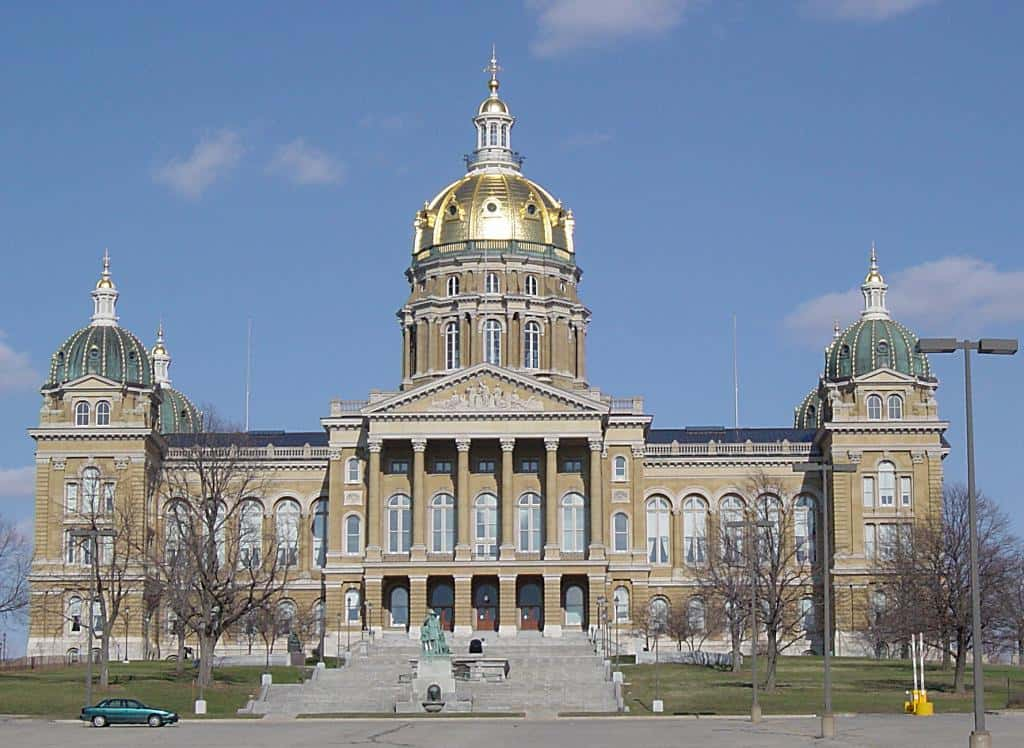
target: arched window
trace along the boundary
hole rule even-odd
[[[887,342],[883,340],[878,342],[876,347],[877,355],[877,368],[891,368],[890,348]]]
[[[475,499],[474,506],[474,556],[482,558],[497,558],[497,497],[492,494],[482,494]]]
[[[76,596],[74,596],[69,599],[67,606],[67,613],[66,615],[70,632],[74,633],[82,631],[82,599]]]
[[[662,497],[656,497],[649,500],[646,507],[648,560],[652,563],[659,564],[669,564],[669,554],[670,532],[669,528],[670,506],[668,500]]]
[[[318,568],[323,568],[326,564],[326,557],[328,546],[328,500],[323,498],[316,501],[313,506],[313,521],[311,526],[312,538],[313,565]]]
[[[460,367],[460,334],[459,323],[456,321],[447,322],[445,329],[445,361],[446,369],[456,369]]]
[[[670,607],[668,600],[663,597],[656,597],[651,599],[649,606],[652,631],[657,634],[663,633],[667,625]]]
[[[75,406],[75,426],[85,426],[89,425],[90,415],[90,406],[88,402],[80,401]]]
[[[700,598],[694,597],[689,600],[687,606],[687,611],[688,625],[692,631],[704,633],[706,626],[706,607],[704,601]]]
[[[239,524],[239,565],[243,568],[255,569],[261,564],[262,554],[262,536],[263,508],[256,500],[245,500],[241,506]]]
[[[583,496],[577,493],[570,493],[562,499],[562,552],[583,552],[585,548],[585,502]]]
[[[392,626],[404,626],[408,625],[409,617],[409,596],[407,588],[403,586],[397,586],[392,588],[389,596],[389,609]]]
[[[903,400],[901,396],[897,394],[891,394],[888,398],[888,420],[901,420],[903,417]]]
[[[508,124],[503,124],[501,128],[501,147],[507,147],[508,143]]]
[[[353,555],[361,553],[361,542],[362,538],[361,523],[361,518],[357,515],[349,515],[345,521],[345,553]]]
[[[105,401],[100,401],[96,407],[96,423],[101,426],[110,424],[110,419],[111,407],[109,402]]]
[[[103,600],[99,598],[94,598],[92,605],[91,625],[94,632],[99,632],[103,629],[104,625]]]
[[[298,502],[291,500],[286,500],[278,503],[275,513],[275,534],[277,546],[277,565],[282,566],[295,566],[298,562],[298,529],[300,510]]]
[[[889,461],[883,461],[878,464],[878,485],[879,505],[882,507],[890,507],[894,506],[895,486],[895,467],[893,463]]]
[[[613,550],[617,552],[627,552],[629,549],[629,518],[625,513],[617,512],[612,517]]]
[[[320,635],[324,632],[325,614],[323,603],[321,600],[316,600],[311,607],[311,616],[313,624],[312,631],[313,637],[319,639]]]
[[[848,345],[843,345],[840,350],[839,357],[839,377],[849,377],[851,374],[851,364],[850,349]]]
[[[523,341],[524,347],[523,362],[524,368],[531,369],[537,369],[540,365],[540,325],[534,321],[530,321],[524,326]]]
[[[388,553],[408,553],[410,548],[411,528],[411,505],[410,498],[402,493],[389,498],[387,503]]]
[[[66,664],[71,665],[78,664],[80,660],[80,653],[78,647],[70,647],[66,652],[65,656],[65,660]]]
[[[774,559],[779,556],[781,549],[781,525],[782,505],[781,501],[777,496],[766,494],[759,497],[756,504],[757,512],[756,522],[761,526],[757,535],[763,545],[759,552],[770,558]]]
[[[351,587],[345,594],[346,621],[350,624],[358,623],[360,618],[361,599],[360,590]]]
[[[722,499],[720,506],[720,517],[722,544],[722,558],[728,563],[738,563],[742,560],[743,552],[744,528],[744,509],[742,500],[733,494]]]
[[[629,621],[630,617],[630,594],[628,588],[624,586],[620,586],[615,588],[613,593],[614,619],[617,623]]]
[[[486,146],[486,129],[482,124],[479,128],[479,135],[478,139],[479,145],[478,147],[482,148]]]
[[[686,563],[692,565],[702,564],[706,562],[707,544],[707,506],[703,499],[697,496],[690,496],[683,502],[684,550]]]
[[[613,460],[613,480],[617,482],[622,482],[628,480],[627,458],[622,455],[616,455]]]
[[[82,509],[83,513],[90,516],[100,512],[101,508],[99,496],[100,490],[100,471],[96,468],[90,467],[83,470],[82,475]]]
[[[868,420],[880,420],[882,417],[882,401],[881,396],[874,394],[868,396],[866,403]]]
[[[500,291],[499,275],[495,272],[488,272],[485,277],[485,293],[490,294],[498,294]]]
[[[346,479],[346,483],[351,484],[358,484],[360,481],[360,460],[355,457],[349,457],[346,462],[346,469],[345,473]]]
[[[523,552],[539,552],[541,548],[541,530],[542,516],[541,497],[535,493],[526,493],[518,499],[518,524],[519,550]]]
[[[532,275],[527,275],[525,279],[525,295],[536,296],[538,293],[538,282],[536,276]]]
[[[433,497],[430,504],[431,536],[431,552],[446,553],[453,550],[455,539],[455,498],[446,492]]]
[[[280,635],[287,635],[291,633],[295,621],[297,609],[294,602],[286,599],[281,601],[276,605],[277,630]]]
[[[489,144],[492,146],[498,146],[497,124],[493,122],[489,124]]]
[[[809,633],[816,631],[815,611],[814,600],[810,597],[803,597],[800,601],[800,613],[801,621],[804,632]]]
[[[447,276],[446,287],[446,292],[448,296],[455,296],[459,294],[460,284],[458,276],[454,275]]]
[[[497,365],[501,365],[501,325],[497,320],[491,319],[487,319],[484,324],[485,361],[490,364]]]
[[[795,505],[794,528],[797,563],[814,563],[816,559],[816,506],[814,498],[810,496],[804,495],[797,498]]]
[[[175,565],[179,557],[184,551],[186,541],[190,534],[190,525],[187,507],[183,501],[173,501],[166,507],[165,524],[165,553],[168,564]]]

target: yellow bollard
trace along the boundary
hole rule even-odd
[[[927,698],[927,693],[924,689],[920,691],[916,710],[914,712],[916,716],[932,716],[934,713],[934,707],[933,703],[929,702]]]

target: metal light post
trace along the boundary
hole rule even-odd
[[[124,651],[123,662],[128,663],[130,659],[128,652],[129,624],[129,620],[131,609],[130,607],[126,607],[125,612],[125,649]]]
[[[747,541],[750,549],[748,553],[751,588],[751,661],[752,685],[751,722],[756,723],[761,722],[762,714],[758,696],[757,657],[758,631],[757,600],[757,577],[755,561],[756,553],[754,547],[755,541],[754,528],[763,529],[773,527],[768,521],[756,522],[749,518],[745,521],[729,522],[725,527],[734,529],[738,528],[744,530],[748,536]]]
[[[970,579],[971,593],[974,706],[974,729],[970,736],[969,743],[970,748],[986,748],[992,745],[991,735],[985,728],[984,697],[979,573],[978,564],[978,544],[974,454],[973,413],[970,358],[971,350],[983,354],[1012,355],[1018,352],[1019,344],[1016,339],[983,338],[975,341],[950,338],[924,338],[919,340],[917,350],[921,353],[953,353],[960,349],[964,351],[965,406],[967,451],[969,543],[970,547]]]
[[[603,650],[603,657],[607,659],[607,649],[605,646],[605,634],[603,625],[606,619],[605,614],[606,598],[602,595],[597,598],[597,630],[595,638],[595,647],[596,641],[600,637],[600,645]]]
[[[341,621],[342,615],[339,611],[336,616],[336,633],[337,631],[336,640],[336,667],[340,666],[340,641]]]
[[[91,564],[88,609],[87,662],[85,688],[85,707],[92,706],[92,681],[93,639],[95,618],[94,611],[96,592],[95,587],[97,572],[99,547],[97,541],[99,537],[113,537],[117,534],[111,529],[99,529],[95,527],[71,530],[69,534],[71,538],[84,538],[88,540],[91,557]]]
[[[325,575],[321,572],[320,589],[320,605],[318,615],[319,641],[319,664],[324,665],[325,661],[325,655],[326,617],[326,580]]]
[[[833,644],[831,613],[831,563],[832,559],[830,519],[829,507],[830,498],[828,477],[830,473],[856,473],[856,466],[852,464],[837,465],[826,460],[819,463],[799,463],[793,465],[793,471],[800,473],[820,472],[822,483],[822,546],[823,632],[824,708],[821,717],[821,727],[820,738],[831,738],[836,736],[836,724],[832,706],[831,651]]]

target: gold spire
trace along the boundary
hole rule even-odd
[[[839,319],[835,319],[833,329],[833,338],[836,339],[840,338],[841,330]]]
[[[164,332],[162,322],[162,318],[159,322],[156,340],[156,343],[152,351],[152,355],[168,355],[165,347]]]
[[[111,278],[110,269],[110,261],[108,249],[105,249],[103,259],[103,270],[101,276],[96,285],[97,289],[115,288]]]
[[[492,54],[488,65],[484,68],[484,72],[490,73],[491,77],[488,84],[491,97],[497,98],[498,94],[499,84],[497,74],[501,69],[496,56],[496,45],[492,43]]]
[[[865,283],[871,283],[876,281],[884,283],[884,279],[879,271],[878,266],[875,243],[876,242],[872,241],[871,248],[869,272],[865,278]]]

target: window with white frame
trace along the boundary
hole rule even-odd
[[[903,417],[903,400],[901,396],[897,394],[890,394],[887,400],[888,408],[888,420],[901,420]]]
[[[93,600],[92,606],[91,625],[94,632],[98,632],[102,630],[104,626],[103,601],[99,597]]]
[[[668,600],[663,597],[654,597],[649,604],[649,608],[652,632],[660,634],[664,632],[667,626],[670,607]]]
[[[361,518],[357,515],[349,515],[345,521],[345,554],[354,555],[361,553],[362,530],[361,532]]]
[[[804,495],[797,498],[794,507],[795,511],[794,524],[796,559],[798,563],[814,563],[816,558],[816,505],[814,497]]]
[[[460,284],[458,276],[454,275],[447,276],[446,285],[446,292],[448,296],[455,296],[459,294]]]
[[[525,295],[536,296],[538,293],[538,282],[536,276],[532,275],[527,275],[525,279]]]
[[[461,364],[460,341],[460,327],[458,321],[451,321],[446,324],[445,331],[445,363],[446,369],[451,370],[459,368]]]
[[[102,535],[98,541],[98,562],[101,566],[112,564],[114,557],[114,537],[107,535]]]
[[[481,558],[497,558],[497,535],[498,505],[497,496],[487,493],[477,497],[474,503],[474,556]]]
[[[518,501],[518,550],[524,552],[539,552],[541,548],[542,522],[542,498],[536,493],[530,492],[521,496]]]
[[[876,532],[876,526],[873,524],[867,524],[864,528],[864,554],[867,560],[872,561],[876,558],[877,551]]]
[[[612,522],[613,550],[617,552],[625,552],[629,551],[630,544],[629,537],[629,518],[624,512],[618,512],[613,515]]]
[[[882,417],[882,399],[879,395],[873,394],[868,396],[866,403],[868,420],[880,420]]]
[[[251,499],[244,501],[240,509],[239,530],[239,564],[240,568],[254,569],[259,567],[262,561],[263,507],[259,502]]]
[[[706,627],[706,607],[702,598],[694,597],[689,600],[687,606],[687,616],[689,628],[693,631],[703,633]]]
[[[359,590],[354,588],[346,591],[345,597],[346,619],[349,624],[359,623],[360,618],[361,596]]]
[[[539,474],[540,470],[540,459],[533,457],[525,457],[519,460],[519,473],[528,474]]]
[[[764,544],[761,552],[772,558],[778,557],[781,547],[781,527],[782,505],[780,498],[773,495],[763,495],[757,499],[757,520],[759,525],[764,525],[757,530],[760,542]]]
[[[282,567],[298,565],[298,545],[300,508],[298,502],[291,500],[280,501],[275,510],[275,532],[277,547],[277,564]]]
[[[78,506],[79,484],[71,482],[65,484],[65,510],[67,514],[74,514],[78,512]]]
[[[68,600],[66,617],[68,622],[68,628],[70,633],[76,633],[82,631],[82,599],[77,596],[73,596]]]
[[[80,401],[75,406],[75,426],[88,426],[90,419],[90,406],[88,402]]]
[[[494,146],[498,146],[498,132],[496,123],[493,122],[489,124],[489,145]]]
[[[431,532],[431,551],[437,553],[447,553],[453,551],[455,540],[455,498],[451,494],[443,493],[434,496],[431,500],[430,510]]]
[[[110,421],[111,407],[109,402],[105,401],[100,401],[96,407],[96,425],[109,425]]]
[[[899,478],[900,492],[900,502],[902,507],[910,507],[912,504],[912,484],[910,476],[903,476]]]
[[[887,561],[892,560],[895,556],[897,548],[897,526],[893,524],[881,524],[877,526],[877,552],[880,559]]]
[[[95,515],[101,511],[100,500],[100,472],[97,468],[89,467],[82,470],[82,513],[89,516]]]
[[[485,277],[485,293],[490,294],[498,294],[500,291],[499,275],[495,272],[488,272]]]
[[[723,498],[720,504],[720,516],[723,560],[729,563],[737,563],[742,561],[744,533],[744,506],[742,501],[738,496],[730,495]]]
[[[810,597],[802,597],[800,603],[800,618],[803,629],[805,633],[810,633],[816,631],[815,612],[814,600]]]
[[[361,479],[360,460],[356,457],[351,457],[346,460],[346,469],[345,473],[346,479],[346,483],[351,484],[356,484],[360,483]]]
[[[411,505],[410,498],[402,493],[389,497],[387,507],[388,543],[388,553],[408,553],[411,545]]]
[[[529,369],[538,369],[540,366],[540,336],[541,332],[540,325],[535,321],[530,321],[525,325],[523,335],[523,367]]]
[[[862,476],[862,504],[864,508],[873,508],[875,503],[875,478],[872,476]]]
[[[313,506],[313,520],[311,525],[313,561],[313,565],[318,568],[323,568],[326,564],[326,556],[328,548],[328,500],[323,498],[317,500]]]
[[[486,363],[497,365],[501,365],[501,325],[496,319],[487,319],[484,324],[484,336],[485,358]]]
[[[189,536],[190,527],[187,506],[181,501],[173,501],[166,507],[165,522],[165,555],[169,564],[175,565],[184,550],[186,540]]]
[[[564,474],[581,474],[583,470],[583,460],[579,457],[568,457],[563,460],[561,466],[561,472]]]
[[[651,564],[669,564],[670,532],[670,505],[667,499],[660,497],[654,497],[648,501],[646,507],[647,541],[648,559]]]
[[[619,623],[629,621],[630,617],[630,596],[629,589],[624,586],[618,586],[613,592],[614,618],[615,622]]]
[[[578,493],[571,493],[562,498],[562,552],[583,552],[585,548],[585,501],[582,495]]]
[[[896,488],[895,473],[895,467],[893,463],[889,461],[883,461],[878,464],[878,483],[879,505],[882,507],[893,507],[895,504],[895,492]]]
[[[684,554],[686,563],[690,565],[702,564],[706,562],[707,528],[707,505],[701,497],[691,496],[685,499],[683,505]]]
[[[616,455],[613,460],[613,481],[620,482],[627,481],[628,477],[627,468],[628,463],[626,457],[622,455]]]
[[[112,514],[114,511],[115,484],[111,482],[106,482],[102,484],[101,501],[101,511],[107,514]]]

